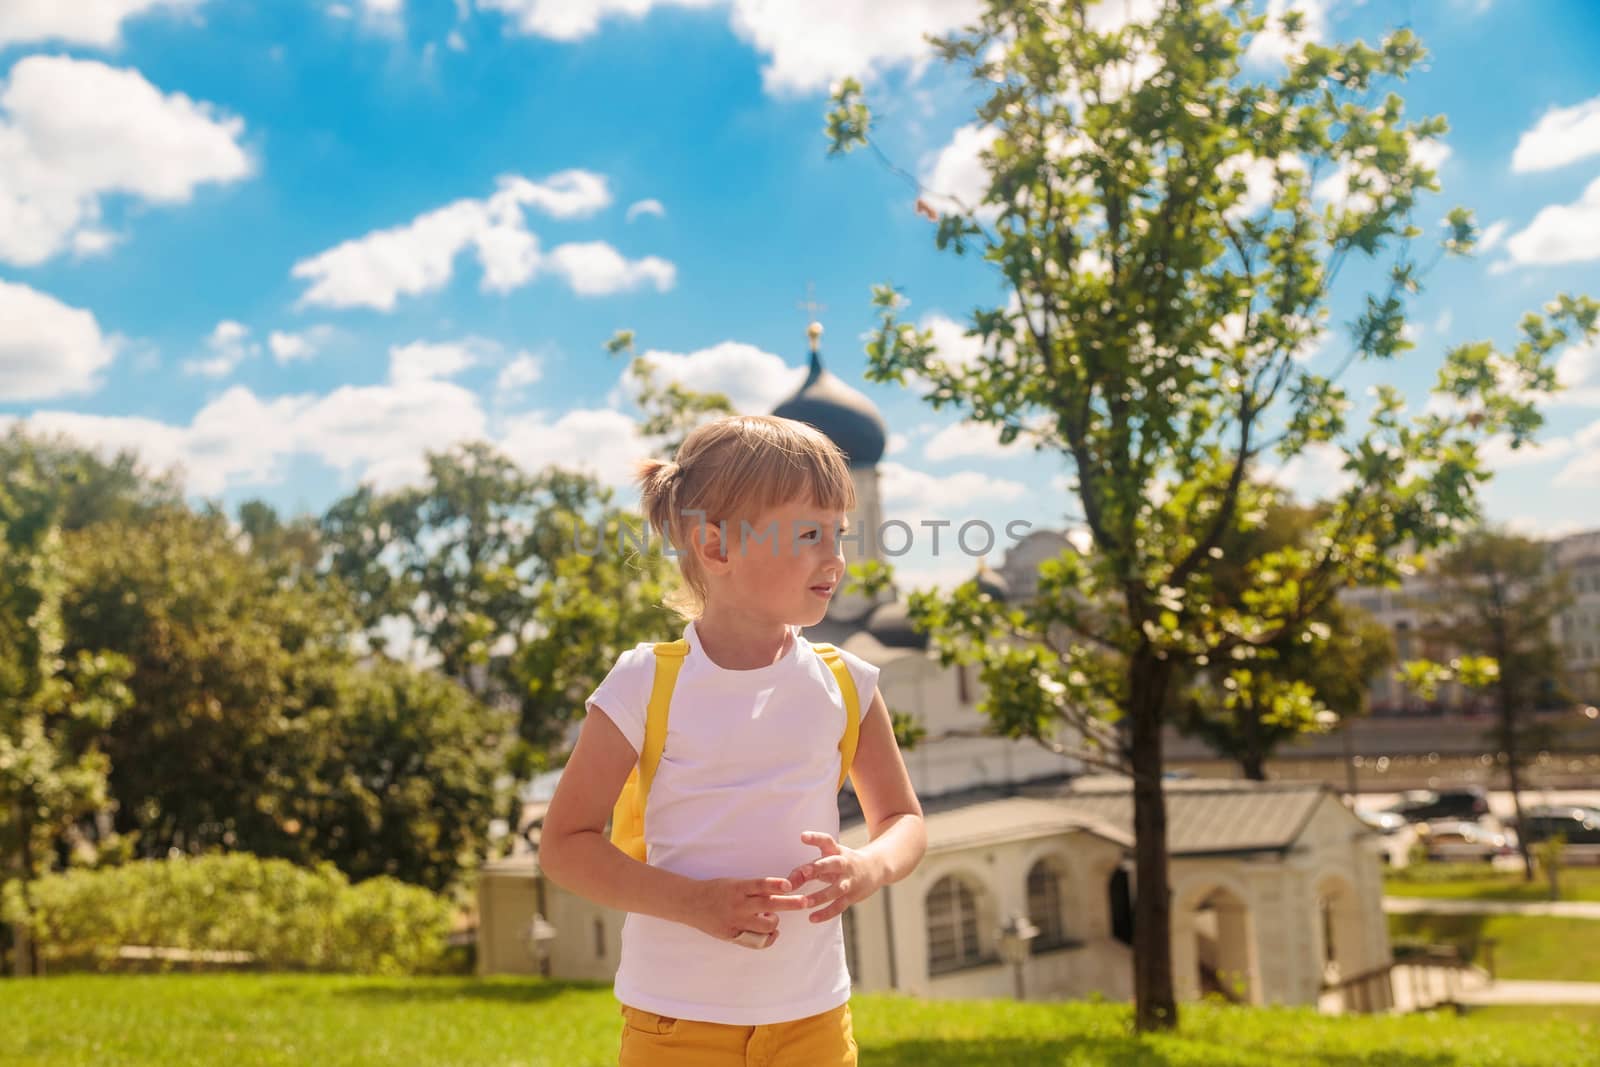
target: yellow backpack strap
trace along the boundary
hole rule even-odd
[[[850,772],[858,743],[860,719],[859,697],[852,677],[839,649],[830,644],[823,643],[812,645],[834,675],[839,685],[843,698],[846,717],[845,729],[839,745],[841,756],[841,770],[837,788],[842,788]]]
[[[664,748],[671,697],[677,675],[688,649],[687,642],[680,641],[659,643],[654,646],[655,665],[653,686],[647,709],[645,736],[639,758],[618,796],[613,810],[611,840],[623,852],[641,862],[647,862],[647,851],[644,834],[644,813],[646,798]]]
[[[677,641],[657,643],[654,647],[656,665],[653,686],[648,706],[643,748],[639,757],[640,787],[640,802],[642,808],[648,795],[664,748],[671,699],[676,679],[688,650],[687,642],[681,639]]]

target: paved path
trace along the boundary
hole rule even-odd
[[[1517,1004],[1569,1004],[1600,1005],[1600,982],[1529,981],[1507,981],[1501,980],[1480,988],[1463,989],[1457,996],[1461,1003],[1471,1005]]]
[[[1451,915],[1489,914],[1576,918],[1600,920],[1600,902],[1586,901],[1524,902],[1481,900],[1470,900],[1385,896],[1383,902],[1385,913],[1408,914],[1421,913]]]

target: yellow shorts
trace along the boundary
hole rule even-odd
[[[742,1026],[676,1019],[623,1005],[623,1024],[619,1067],[855,1067],[858,1061],[848,1002],[830,1011],[789,1022],[752,1026]]]

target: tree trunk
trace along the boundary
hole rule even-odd
[[[1143,654],[1134,656],[1130,664],[1130,698],[1135,846],[1134,972],[1136,1027],[1141,1032],[1176,1029],[1178,1023],[1172,968],[1170,899],[1165,802],[1163,790],[1162,711],[1171,666]]]
[[[1518,848],[1523,862],[1525,881],[1531,883],[1535,879],[1534,868],[1530,847],[1526,833],[1526,825],[1520,795],[1520,772],[1518,762],[1518,755],[1513,747],[1507,747],[1509,785],[1515,814]]]
[[[1507,758],[1508,781],[1515,814],[1518,848],[1523,863],[1525,882],[1532,883],[1535,877],[1534,868],[1521,801],[1520,756],[1516,733],[1516,701],[1508,680],[1503,673],[1498,687],[1500,730],[1500,746]],[[1495,651],[1502,657],[1506,650],[1502,641],[1502,648]]]
[[[1253,705],[1240,708],[1241,748],[1238,754],[1238,762],[1246,779],[1261,782],[1266,780],[1264,765],[1266,756],[1260,735],[1261,718],[1259,709]]]

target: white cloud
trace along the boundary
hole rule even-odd
[[[240,363],[259,354],[261,349],[260,344],[250,339],[250,329],[237,321],[223,320],[216,325],[204,344],[209,355],[202,359],[187,361],[183,366],[184,372],[220,379],[232,372]]]
[[[423,380],[394,384],[342,387],[325,396],[295,395],[263,400],[246,387],[234,385],[198,412],[187,427],[142,418],[97,416],[55,411],[35,411],[24,420],[31,429],[68,434],[94,447],[135,450],[146,464],[159,469],[181,466],[190,493],[212,496],[232,486],[274,484],[284,477],[283,460],[295,455],[314,456],[348,476],[356,475],[386,489],[413,482],[425,473],[424,451],[445,449],[457,442],[484,438],[486,420],[475,396],[453,383]]]
[[[497,378],[495,388],[497,393],[514,394],[542,378],[542,367],[538,358],[528,353],[521,353],[510,362],[503,367]]]
[[[626,220],[631,223],[641,216],[648,215],[659,217],[664,217],[666,213],[664,206],[659,199],[645,199],[636,202],[627,209]]]
[[[397,385],[452,378],[478,362],[477,346],[473,342],[441,343],[418,341],[406,345],[390,347],[390,381]]]
[[[1600,153],[1600,96],[1573,106],[1548,110],[1533,127],[1523,133],[1513,153],[1512,172],[1522,173],[1554,169]]]
[[[1498,434],[1484,442],[1480,456],[1490,468],[1497,471],[1549,462],[1571,453],[1575,441],[1569,437],[1560,437],[1541,442],[1529,442],[1516,449],[1510,448],[1509,437],[1503,434]]]
[[[1511,237],[1507,242],[1507,250],[1513,263],[1520,265],[1548,265],[1585,261],[1600,258],[1600,178],[1588,185],[1578,202],[1570,205],[1553,205],[1543,208],[1526,228]]]
[[[202,183],[236,181],[250,174],[251,163],[239,141],[244,129],[241,119],[220,116],[212,106],[178,93],[164,94],[136,71],[115,69],[101,62],[35,54],[14,64],[0,99],[0,259],[33,266],[71,246],[90,251],[105,247],[110,238],[98,228],[103,197],[120,194],[150,203],[184,203]]]
[[[805,376],[805,368],[791,366],[779,356],[742,342],[725,341],[710,347],[686,354],[655,350],[646,351],[642,356],[654,369],[654,378],[661,383],[676,383],[695,391],[724,393],[738,412],[763,415],[797,391]],[[631,370],[625,368],[611,400],[617,403],[635,392]]]
[[[1600,488],[1600,419],[1578,432],[1573,439],[1573,457],[1553,479],[1553,485],[1561,487]]]
[[[205,0],[6,0],[0,7],[0,47],[34,42],[53,41],[110,49],[121,45],[121,29],[124,21],[163,9],[175,11],[197,8]]]
[[[666,292],[675,285],[676,269],[672,263],[656,256],[648,256],[638,260],[628,260],[610,245],[603,242],[566,243],[552,250],[548,257],[547,269],[564,277],[575,292],[582,296],[597,296],[632,290],[651,283],[659,292]]]
[[[962,422],[942,428],[924,444],[923,451],[925,458],[931,461],[940,461],[963,456],[975,456],[998,458],[1019,455],[1021,451],[1016,444],[1008,446],[1000,444],[998,438],[998,429],[992,425],[969,422]]]
[[[998,215],[1000,205],[981,205],[990,185],[990,175],[981,158],[981,153],[989,149],[999,135],[996,127],[968,124],[957,129],[952,136],[951,141],[926,161],[919,179],[920,184],[931,192],[926,198],[931,206],[942,214],[975,211],[980,218],[991,220]]]
[[[331,326],[319,325],[301,332],[272,331],[268,338],[268,347],[277,363],[284,364],[299,360],[310,360],[336,333]]]
[[[566,276],[580,293],[615,291],[651,280],[663,289],[672,287],[674,266],[656,257],[630,262],[605,244],[563,245],[547,256],[541,253],[537,237],[527,227],[524,208],[533,208],[560,219],[588,217],[612,202],[604,176],[571,169],[538,183],[516,175],[500,179],[496,192],[485,199],[462,199],[418,216],[409,223],[351,239],[294,265],[291,275],[311,282],[300,303],[344,308],[357,306],[392,311],[399,298],[439,290],[451,279],[458,254],[471,247],[483,271],[482,287],[500,293],[528,284],[542,268]]]
[[[576,41],[593,34],[606,17],[620,16],[638,19],[657,6],[670,6],[696,8],[711,6],[722,0],[475,0],[478,10],[498,12],[504,15],[518,32],[563,41]]]
[[[906,434],[892,431],[887,438],[885,455],[894,455],[904,452],[909,446],[910,441]]]
[[[73,393],[89,392],[99,386],[98,373],[114,360],[119,343],[103,335],[93,313],[64,304],[55,298],[24,285],[0,281],[0,402],[36,401]]]
[[[1600,407],[1600,342],[1583,345],[1572,345],[1561,352],[1557,358],[1555,367],[1557,380],[1561,388],[1545,402],[1554,406]]]
[[[931,333],[938,360],[946,366],[954,369],[971,367],[979,362],[983,355],[984,344],[981,336],[967,336],[967,327],[940,313],[934,312],[923,317],[918,326]]]
[[[636,422],[625,413],[604,409],[581,409],[564,413],[552,422],[545,413],[532,413],[505,421],[499,436],[499,447],[527,470],[538,470],[550,465],[591,473],[608,486],[622,490],[632,482],[634,463],[650,454],[650,445],[639,437]]]
[[[931,56],[926,36],[946,34],[973,22],[982,8],[976,0],[832,0],[811,0],[803,5],[787,0],[734,0],[732,22],[735,32],[771,58],[762,73],[764,86],[770,92],[804,93],[822,90],[840,76],[851,75],[870,78],[890,67],[908,64],[919,68]]]
[[[962,471],[947,475],[934,475],[894,461],[879,464],[879,470],[886,514],[916,526],[920,518],[946,515],[954,508],[977,503],[1005,503],[1023,499],[1028,491],[1022,483],[978,471]]]
[[[1261,479],[1289,492],[1302,503],[1307,504],[1328,499],[1346,490],[1352,483],[1352,475],[1341,468],[1345,460],[1344,452],[1336,446],[1328,443],[1314,443],[1281,465],[1264,462],[1258,467]]]
[[[814,0],[802,4],[788,0],[731,0],[731,21],[735,33],[770,58],[762,73],[766,90],[778,93],[801,93],[822,90],[837,77],[848,75],[870,77],[896,65],[923,65],[931,53],[924,36],[950,32],[972,22],[982,8],[978,0]],[[657,7],[704,8],[721,4],[725,0],[475,0],[478,10],[503,13],[517,32],[570,42],[592,35],[608,17],[641,18]]]
[[[1504,237],[1508,228],[1508,223],[1504,220],[1499,220],[1484,229],[1478,241],[1477,249],[1478,253],[1486,253],[1492,250],[1500,244]]]
[[[1284,63],[1297,48],[1282,29],[1283,16],[1290,11],[1298,12],[1302,17],[1302,25],[1297,37],[1299,43],[1321,43],[1326,40],[1328,31],[1327,0],[1267,0],[1266,11],[1269,21],[1268,27],[1252,40],[1246,51],[1245,62],[1257,66]]]

